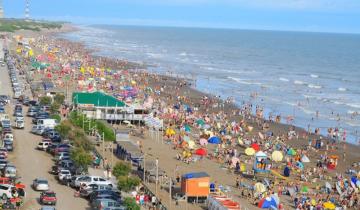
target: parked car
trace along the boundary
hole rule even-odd
[[[91,184],[85,187],[80,190],[80,195],[83,197],[87,197],[93,192],[99,190],[111,190],[114,188],[108,185],[95,184]]]
[[[56,195],[56,193],[52,191],[45,191],[40,194],[40,199],[39,199],[41,204],[56,205],[57,200]]]
[[[101,209],[112,210],[126,210],[126,207],[122,205],[122,203],[121,202],[110,199],[96,199],[92,204],[94,205],[92,206],[94,209],[103,210]]]
[[[0,195],[3,200],[6,200],[8,198],[13,198],[12,191],[14,188],[14,186],[9,184],[0,184]]]
[[[112,199],[112,200],[121,202],[121,195],[117,192],[110,190],[100,190],[92,192],[89,196],[89,200],[92,205],[94,201],[98,199]]]
[[[31,107],[31,109],[30,107],[27,113],[27,116],[32,117],[33,117],[37,114],[38,110],[35,108]]]
[[[56,210],[56,208],[52,206],[42,206],[40,210]]]
[[[4,147],[7,151],[13,151],[14,150],[13,141],[5,140],[3,141]]]
[[[71,172],[69,170],[63,169],[59,171],[58,176],[58,180],[61,181],[64,179],[66,179],[70,180],[71,178]]]
[[[84,185],[96,184],[107,185],[113,187],[113,183],[110,181],[104,178],[97,176],[88,176],[84,179],[78,182],[80,183],[79,186]]]
[[[7,164],[3,169],[3,175],[4,177],[15,178],[17,175],[17,170],[15,166],[11,164]]]
[[[4,159],[0,159],[0,170],[3,170],[6,166],[8,163],[8,161]]]
[[[37,146],[37,149],[41,150],[45,150],[49,147],[51,143],[47,141],[42,141],[44,142],[39,142]]]
[[[34,190],[39,191],[45,191],[49,190],[49,184],[47,180],[42,178],[38,178],[34,180],[33,179],[33,183],[32,186]]]

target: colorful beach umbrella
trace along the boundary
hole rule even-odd
[[[220,144],[221,143],[221,139],[220,138],[216,136],[213,136],[208,139],[208,143],[213,144]]]
[[[327,210],[333,210],[337,207],[331,202],[325,202],[323,205],[323,207]]]
[[[296,151],[292,148],[290,148],[287,153],[288,155],[295,156],[296,155]]]
[[[246,149],[245,150],[245,154],[249,156],[250,156],[254,155],[256,151],[252,148],[250,147]]]
[[[277,205],[275,199],[271,197],[267,197],[262,199],[261,199],[258,204],[259,209],[260,208],[267,209],[272,208],[272,207],[276,209],[277,207]]]
[[[193,142],[192,140],[188,142],[188,146],[190,149],[194,149],[196,145],[194,141]]]
[[[283,159],[283,154],[279,151],[274,151],[271,156],[273,161],[278,162],[282,161]]]
[[[206,122],[202,119],[198,119],[196,122],[196,124],[200,125],[198,126],[203,126],[205,123]]]
[[[254,186],[254,188],[255,192],[260,193],[262,193],[266,191],[266,189],[265,185],[259,182],[257,182]]]
[[[200,149],[195,150],[195,154],[201,156],[206,156],[207,154],[207,150],[203,148],[198,148]]]
[[[167,128],[165,133],[166,133],[167,136],[172,136],[176,134],[176,132],[171,128]]]
[[[260,151],[260,145],[256,143],[252,143],[254,144],[251,144],[251,147],[256,151]]]

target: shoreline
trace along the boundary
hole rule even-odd
[[[127,61],[98,56],[88,56],[85,62],[91,64],[98,60],[100,64],[106,64],[106,66],[115,67],[117,71],[125,71],[137,79],[138,83],[147,85],[155,90],[159,90],[163,89],[162,94],[158,96],[154,95],[154,97],[159,103],[163,101],[170,105],[181,102],[188,103],[195,106],[199,105],[198,116],[212,115],[219,113],[226,117],[226,121],[233,121],[240,122],[247,127],[252,126],[254,130],[244,132],[243,140],[248,139],[257,139],[263,147],[263,141],[259,139],[259,133],[264,133],[268,131],[273,132],[273,136],[278,136],[283,143],[294,148],[303,148],[307,146],[309,138],[313,140],[320,138],[320,135],[311,134],[307,136],[307,131],[299,127],[293,127],[299,138],[288,139],[287,135],[292,126],[285,124],[273,122],[258,118],[251,113],[246,113],[246,110],[242,110],[233,103],[226,103],[212,95],[204,93],[196,89],[185,80],[177,78],[146,71],[139,69],[131,63]],[[322,149],[317,151],[311,151],[310,158],[314,161],[311,165],[315,164],[315,159],[317,159],[319,154],[326,154],[330,152],[341,157],[345,147],[347,156],[343,164],[339,164],[337,171],[330,172],[332,176],[336,172],[345,172],[350,165],[360,159],[359,146],[355,146],[348,143],[341,142],[341,144],[335,145],[338,149],[332,148],[329,150]],[[160,160],[167,158],[169,164],[164,166],[168,174],[171,174],[171,170],[176,160],[171,159],[172,155],[172,150],[164,150],[164,147],[169,145],[162,145],[163,151],[159,151],[154,148],[148,151],[154,153],[159,156],[164,155]],[[73,42],[69,40],[58,41],[63,43],[65,47],[76,48],[83,53],[87,55],[91,55],[94,50],[88,49],[82,42]],[[219,179],[224,179],[220,173],[215,170],[219,164],[211,160],[206,160],[209,165],[203,169],[208,167],[214,169],[210,174],[215,181]],[[65,33],[60,30],[59,32],[43,33],[43,35],[51,37],[50,40],[44,40],[44,42],[57,39],[56,34]],[[233,180],[226,180],[228,185],[232,184],[235,180],[233,175],[227,175],[224,177],[229,179],[233,178]],[[185,170],[194,170],[194,165],[189,166],[181,162],[178,164],[188,168]],[[149,142],[150,138],[141,140],[150,148],[153,142]],[[202,105],[202,99],[207,98],[209,105],[207,106]],[[167,119],[164,124],[170,126],[174,121]],[[79,91],[75,85],[71,86],[70,91]],[[181,128],[181,125],[175,123],[174,125],[177,129]],[[264,123],[268,123],[268,129],[263,129]],[[330,140],[323,136],[324,142],[330,142]],[[176,96],[184,96],[180,100]],[[244,148],[238,147],[241,152]],[[74,83],[76,82],[74,74]],[[221,183],[226,182],[222,180]],[[36,75],[41,77],[42,75]]]
[[[240,107],[243,102],[249,103],[253,103],[254,107],[257,103],[257,105],[264,106],[264,116],[280,114],[282,119],[280,120],[284,124],[288,124],[285,122],[287,117],[294,115],[294,119],[293,124],[297,127],[307,130],[309,124],[312,130],[320,126],[320,132],[323,136],[327,136],[327,128],[330,127],[334,128],[338,128],[342,131],[339,132],[342,137],[344,129],[346,132],[347,143],[358,146],[360,144],[359,139],[359,135],[356,130],[356,127],[351,127],[352,125],[346,124],[348,119],[350,116],[346,115],[342,120],[338,122],[332,119],[336,117],[334,112],[333,116],[325,114],[318,117],[313,116],[314,114],[307,114],[303,113],[303,110],[308,109],[312,110],[315,112],[315,108],[313,109],[307,105],[287,105],[287,103],[281,103],[281,111],[274,111],[274,105],[271,103],[263,105],[261,101],[263,98],[262,94],[253,98],[250,96],[248,96],[253,94],[249,88],[249,95],[242,94],[240,99],[237,97],[236,105]],[[206,79],[201,76],[200,74],[195,76],[190,73],[187,73],[182,76],[189,78],[194,77],[198,83],[201,82],[201,85],[197,85],[197,90],[205,93],[212,92],[206,87]],[[162,68],[158,66],[148,66],[147,70],[150,70],[155,73],[167,76],[167,72],[165,68]],[[234,94],[229,92],[222,94],[218,90],[216,94],[221,94],[224,100],[226,96],[233,97]],[[261,93],[261,90],[255,90],[254,94],[255,93]],[[171,72],[177,75],[182,75],[181,73]],[[302,104],[305,99],[300,98],[297,100],[302,100]],[[216,82],[216,87],[221,87]],[[137,62],[143,63],[141,60]],[[255,114],[255,110],[253,110],[253,114]],[[294,114],[293,112],[288,110],[294,110]],[[311,120],[312,115],[314,120]],[[153,63],[150,60],[149,63]],[[315,103],[312,100],[311,103]],[[316,110],[322,110],[317,108]],[[354,118],[355,121],[357,118]],[[90,45],[90,49],[92,49]]]

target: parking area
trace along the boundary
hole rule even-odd
[[[27,117],[24,118],[25,124],[25,129],[13,129],[14,143],[14,151],[9,154],[8,161],[12,163],[16,166],[19,179],[26,187],[26,195],[23,209],[32,210],[37,210],[41,208],[41,206],[39,202],[40,192],[33,190],[31,186],[35,178],[43,178],[48,180],[51,191],[52,189],[56,194],[57,200],[56,209],[88,209],[89,205],[87,200],[79,198],[75,198],[73,189],[64,185],[59,184],[54,175],[50,174],[49,171],[54,164],[52,156],[45,152],[36,150],[38,143],[42,141],[41,136],[37,136],[30,133],[32,126],[31,118]],[[0,95],[8,95],[12,97],[13,95],[12,87],[8,72],[6,67],[0,67],[0,76],[1,80],[0,85]],[[14,122],[14,118],[12,114],[16,102],[12,99],[11,102],[5,106],[5,110],[10,117],[11,122]],[[23,113],[27,113],[27,107],[24,106]],[[0,49],[4,48],[0,42]]]

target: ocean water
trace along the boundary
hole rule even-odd
[[[83,42],[90,48],[95,49],[98,55],[109,56],[147,64],[151,66],[150,70],[165,74],[169,71],[191,78],[196,78],[197,88],[205,92],[220,95],[224,98],[232,95],[240,106],[244,102],[250,102],[265,107],[265,113],[280,114],[284,117],[290,115],[295,117],[293,124],[306,128],[312,128],[319,127],[324,135],[328,126],[341,128],[345,130],[347,142],[358,143],[360,136],[360,35],[294,32],[256,31],[246,30],[209,29],[150,27],[120,26],[81,26],[81,30],[61,35],[64,38]],[[251,97],[251,93],[258,93],[256,98]]]

